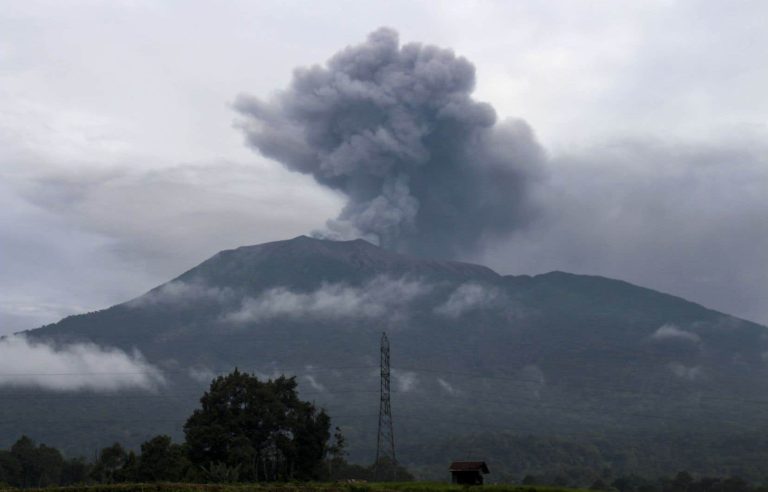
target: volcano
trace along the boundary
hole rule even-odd
[[[238,368],[263,376],[296,375],[302,396],[324,407],[346,434],[352,460],[364,462],[373,460],[379,394],[378,341],[386,331],[391,343],[393,412],[400,459],[417,467],[444,466],[442,459],[457,450],[447,443],[460,442],[460,452],[483,454],[494,439],[471,440],[473,436],[505,434],[548,437],[683,435],[687,433],[734,434],[767,424],[763,405],[753,404],[768,388],[768,333],[764,326],[721,313],[674,296],[609,278],[554,272],[533,276],[502,275],[482,265],[419,258],[387,251],[364,241],[330,241],[304,237],[223,251],[176,278],[139,297],[101,311],[74,316],[25,333],[29,339],[58,346],[83,341],[140,353],[167,376],[167,384],[154,392],[128,391],[107,393],[4,389],[0,393],[0,446],[6,446],[23,433],[73,453],[91,454],[95,448],[117,441],[134,446],[159,432],[181,438],[181,427],[212,376]]]

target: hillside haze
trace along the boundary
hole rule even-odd
[[[606,278],[555,272],[534,276],[506,276],[480,265],[423,259],[386,251],[362,240],[335,242],[303,237],[223,251],[176,278],[135,299],[101,311],[71,317],[26,333],[29,338],[61,344],[84,341],[141,353],[167,376],[168,384],[156,392],[76,393],[63,398],[40,390],[3,389],[1,395],[0,446],[9,444],[23,432],[74,452],[91,452],[94,447],[118,440],[134,445],[159,432],[180,436],[181,426],[212,375],[237,367],[267,377],[285,373],[297,376],[303,396],[325,406],[347,435],[353,460],[373,460],[378,404],[378,345],[381,332],[387,331],[392,347],[394,421],[401,460],[418,467],[443,466],[442,460],[498,453],[505,447],[492,437],[500,433],[579,439],[594,436],[683,435],[704,430],[709,435],[745,432],[768,425],[761,397],[768,389],[766,328],[663,293]],[[51,418],[51,405],[55,405],[57,418]]]

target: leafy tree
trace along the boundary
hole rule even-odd
[[[528,474],[526,475],[525,475],[521,482],[522,485],[533,485],[537,483],[537,480],[535,476]]]
[[[656,489],[648,480],[636,475],[630,475],[628,476],[623,476],[618,478],[613,481],[612,486],[620,492],[648,492],[656,490]]]
[[[17,486],[21,472],[21,466],[16,458],[8,451],[0,451],[0,485],[4,484]]]
[[[113,483],[121,480],[119,473],[127,461],[128,455],[123,447],[118,443],[114,443],[113,445],[102,449],[96,462],[92,472],[92,478],[101,483]]]
[[[64,466],[64,460],[60,452],[54,448],[43,445],[37,446],[33,440],[26,436],[22,436],[10,449],[10,453],[15,459],[19,466],[18,474],[15,485],[21,487],[43,487],[51,485],[57,485],[60,481],[62,470]]]
[[[223,463],[211,463],[208,467],[202,466],[202,475],[207,483],[237,483],[239,480],[241,466],[229,467]]]
[[[604,491],[608,489],[608,487],[606,483],[601,479],[596,479],[589,488],[591,490]]]
[[[139,457],[137,457],[136,453],[132,451],[128,451],[122,464],[119,469],[115,470],[114,473],[113,478],[115,482],[134,482],[141,481],[139,477]]]
[[[73,485],[86,483],[89,477],[90,471],[89,465],[81,458],[77,458],[66,461],[61,473],[60,485]]]
[[[749,485],[742,479],[738,477],[729,477],[722,482],[722,492],[744,492],[749,490]]]
[[[141,445],[141,455],[138,461],[136,476],[138,481],[146,482],[167,481],[181,481],[184,477],[189,466],[183,446],[172,443],[171,437],[164,435],[159,435]]]
[[[322,465],[329,438],[330,419],[327,414],[310,403],[298,399],[295,378],[282,377],[264,382],[253,376],[236,369],[233,373],[216,378],[201,399],[201,405],[186,422],[184,428],[190,461],[200,469],[212,470],[222,466],[226,469],[237,469],[240,480],[263,481],[318,478],[322,472]]]
[[[689,472],[685,471],[680,471],[675,477],[670,484],[671,490],[673,492],[688,492],[689,489],[694,481],[693,477]]]
[[[334,469],[337,469],[345,463],[346,451],[345,452],[346,444],[345,439],[339,427],[336,427],[333,435],[333,443],[329,445],[327,450],[328,462],[328,480],[335,480]]]

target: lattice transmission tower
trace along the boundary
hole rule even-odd
[[[381,342],[381,360],[380,405],[378,426],[377,449],[374,473],[376,479],[381,479],[381,476],[387,468],[391,468],[394,480],[396,472],[395,440],[394,438],[391,408],[390,389],[390,351],[389,342],[386,333],[382,333]]]

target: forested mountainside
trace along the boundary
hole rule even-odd
[[[386,330],[392,346],[393,404],[396,437],[401,459],[425,470],[438,465],[428,457],[470,455],[503,461],[505,452],[513,459],[518,448],[491,438],[473,440],[473,436],[499,434],[561,440],[594,447],[595,440],[632,443],[644,435],[679,444],[685,435],[767,433],[768,373],[766,328],[666,294],[607,278],[555,272],[534,276],[504,276],[480,265],[424,259],[392,253],[363,241],[333,242],[305,237],[224,251],[169,282],[137,298],[101,311],[75,316],[24,334],[31,340],[63,346],[85,342],[139,353],[163,374],[164,382],[153,388],[102,392],[91,390],[61,392],[15,386],[0,389],[0,447],[6,447],[24,433],[77,455],[116,441],[132,446],[162,432],[176,436],[212,375],[237,367],[264,377],[295,374],[303,396],[325,407],[347,436],[353,460],[373,461],[379,394],[379,337]],[[612,448],[603,446],[597,461],[611,467],[620,460]],[[646,452],[636,452],[623,468],[650,466]]]

